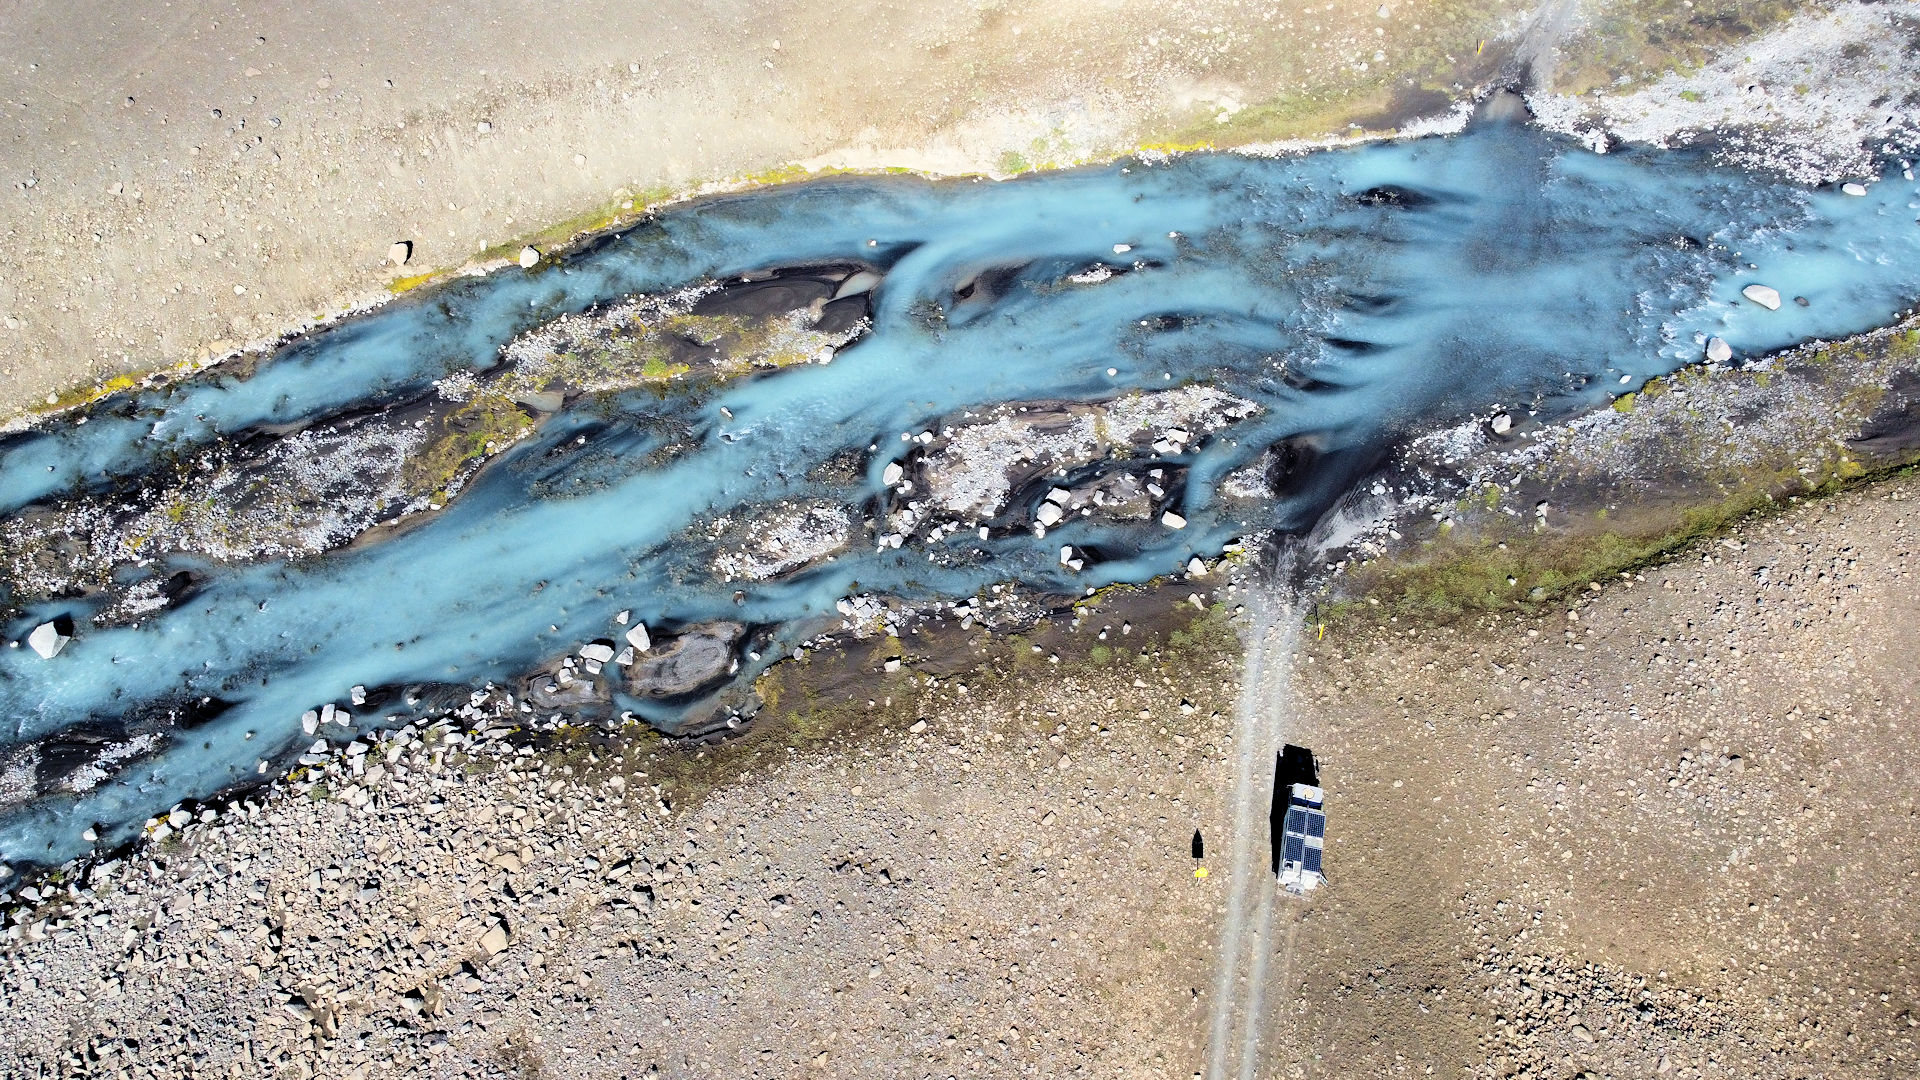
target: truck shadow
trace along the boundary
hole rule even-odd
[[[1319,786],[1317,763],[1311,750],[1288,743],[1277,756],[1269,820],[1270,872],[1277,875],[1280,869],[1284,825],[1288,802],[1287,796],[1292,784]]]

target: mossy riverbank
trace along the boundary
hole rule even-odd
[[[1717,537],[1744,520],[1869,484],[1910,482],[1920,458],[1920,440],[1906,437],[1914,422],[1912,388],[1920,374],[1920,326],[1911,318],[1897,326],[1833,343],[1817,342],[1739,367],[1689,369],[1652,382],[1582,427],[1536,432],[1550,447],[1525,465],[1530,475],[1517,484],[1475,482],[1435,521],[1406,522],[1404,538],[1351,568],[1316,616],[1328,622],[1359,626],[1389,622],[1431,624],[1502,611],[1537,612],[1591,585],[1670,560]],[[1523,455],[1495,446],[1480,463],[1511,463]]]

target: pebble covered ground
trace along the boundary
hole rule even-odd
[[[63,1017],[8,1041],[0,1056],[4,1075],[319,1076],[927,1074],[1156,1075],[1195,1068],[1211,919],[1205,883],[1192,875],[1190,833],[1209,818],[1235,656],[1170,638],[1185,671],[1212,666],[1206,693],[1170,685],[1168,635],[1131,637],[1119,619],[1110,638],[1148,644],[1068,676],[1023,639],[1006,677],[970,687],[968,677],[887,671],[878,650],[845,707],[856,730],[822,751],[782,747],[774,719],[764,745],[663,751],[651,738],[619,749],[540,753],[495,740],[463,745],[395,740],[376,767],[335,762],[328,781],[187,828],[105,886],[14,925],[0,988],[14,1011]]]
[[[1920,488],[1904,478],[1744,524],[1722,540],[1592,592],[1547,616],[1386,633],[1364,643],[1321,643],[1310,654],[1307,710],[1330,775],[1329,832],[1334,884],[1305,919],[1295,966],[1298,1027],[1283,1025],[1281,1061],[1315,1061],[1277,1074],[1478,1076],[1895,1077],[1920,1071],[1915,884],[1920,881],[1920,741],[1911,660],[1920,646],[1920,609],[1912,561]]]
[[[992,675],[969,672],[965,641],[908,641],[899,671],[885,672],[886,645],[815,673],[818,697],[784,700],[754,736],[704,752],[636,742],[537,751],[508,742],[383,744],[313,786],[197,823],[125,864],[109,883],[13,912],[0,958],[0,994],[11,1016],[0,1072],[10,1076],[1187,1076],[1201,1069],[1223,877],[1195,878],[1189,842],[1196,827],[1224,848],[1237,657],[1226,634],[1233,593],[1202,618],[1179,587],[1144,596],[1184,614],[1127,629],[1097,610],[1000,646]],[[1920,488],[1903,478],[1801,505],[1542,616],[1303,638],[1294,732],[1318,752],[1329,800],[1329,887],[1282,910],[1261,1076],[1793,1077],[1914,1075],[1920,763],[1910,665],[1920,624],[1910,562]]]

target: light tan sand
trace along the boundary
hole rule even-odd
[[[0,416],[86,381],[194,361],[384,296],[395,277],[463,265],[483,250],[641,193],[682,192],[702,181],[759,175],[790,162],[957,172],[1068,163],[1170,137],[1246,139],[1331,130],[1409,102],[1437,110],[1458,74],[1494,71],[1495,59],[1472,54],[1519,6],[1506,0],[1455,13],[1433,3],[1350,3],[1315,13],[1238,3],[845,2],[828,6],[734,0],[700,5],[634,5],[601,0],[428,4],[357,0],[252,7],[178,0],[168,5],[65,0],[16,4],[0,25],[0,221],[7,257],[0,278]],[[414,243],[404,271],[386,262],[390,244]]]

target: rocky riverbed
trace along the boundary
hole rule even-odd
[[[784,667],[776,719],[745,739],[701,750],[602,735],[537,747],[443,728],[414,732],[335,758],[274,794],[191,821],[77,895],[54,883],[8,916],[3,991],[12,1013],[61,1019],[15,1029],[3,1068],[9,1075],[375,1076],[1184,1075],[1199,1068],[1219,883],[1194,877],[1190,834],[1225,837],[1236,592],[1168,588],[1114,597],[1014,642],[950,629]],[[1910,566],[1918,490],[1903,478],[1793,508],[1539,615],[1313,637],[1297,660],[1296,691],[1330,796],[1330,887],[1282,914],[1286,972],[1270,991],[1276,1022],[1263,1052],[1274,1075],[1699,1076],[1901,1075],[1915,1067],[1912,882],[1919,877],[1912,680],[1905,675],[1919,625]]]

